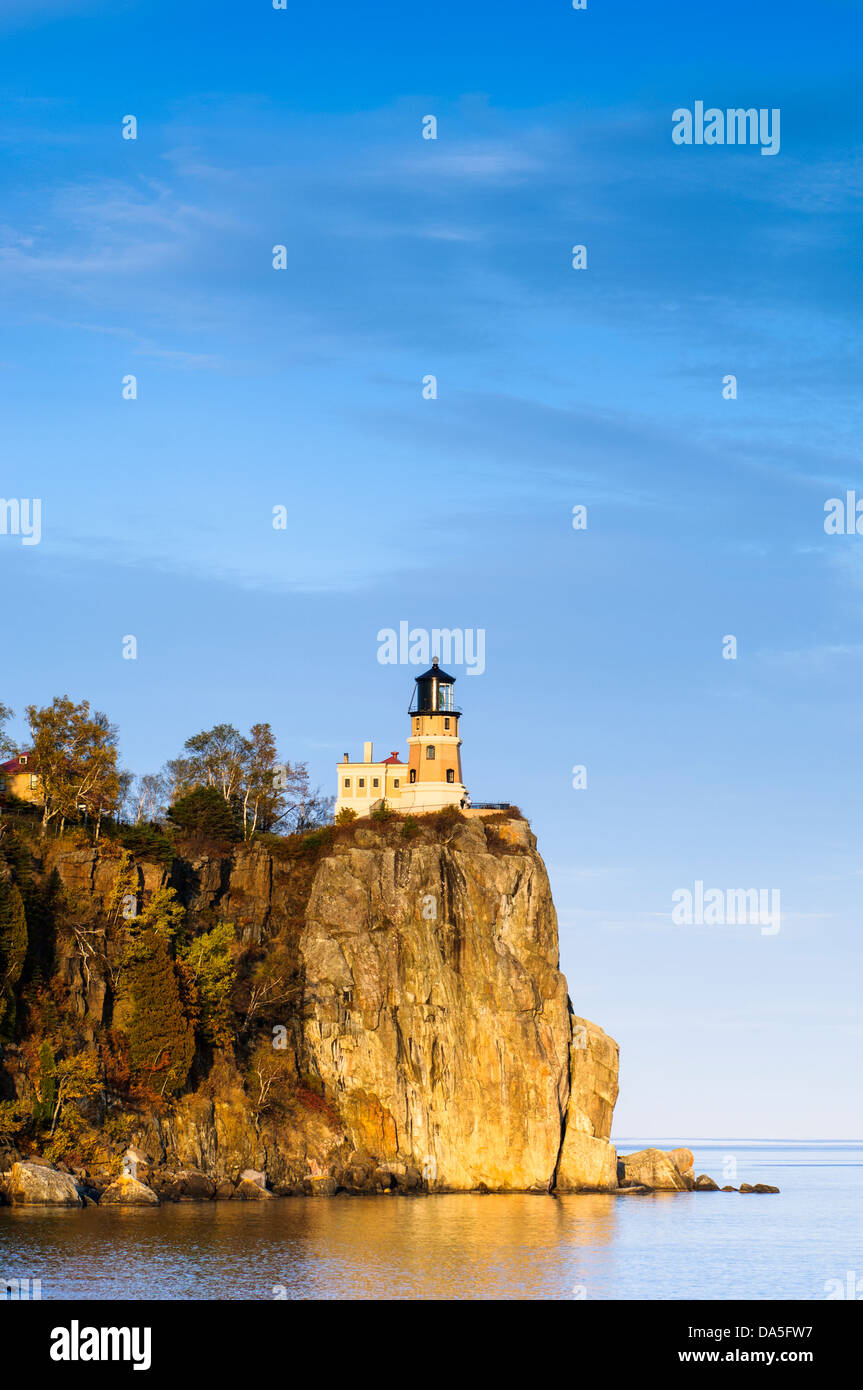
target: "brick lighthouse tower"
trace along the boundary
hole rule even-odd
[[[409,740],[408,784],[402,788],[399,809],[425,811],[436,810],[451,804],[460,804],[467,794],[462,778],[459,728],[460,710],[456,708],[454,698],[454,679],[439,667],[438,659],[434,658],[430,669],[416,679],[414,695],[410,706],[411,732]]]

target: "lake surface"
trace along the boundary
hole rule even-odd
[[[0,1209],[0,1277],[40,1278],[43,1299],[428,1299],[826,1299],[831,1279],[846,1285],[850,1270],[863,1288],[863,1143],[772,1143],[725,1140],[693,1143],[697,1172],[707,1172],[721,1184],[764,1181],[782,1188],[779,1196],[693,1193],[625,1197],[459,1195],[279,1200],[263,1205],[228,1202],[165,1206],[158,1209]],[[672,1148],[683,1140],[638,1138],[615,1140],[623,1153],[649,1145]]]

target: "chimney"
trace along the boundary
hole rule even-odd
[[[372,742],[368,741],[364,743],[364,763],[372,763],[373,759],[373,746]]]
[[[350,762],[349,761],[349,755],[346,751],[344,754],[343,761],[346,763]]]

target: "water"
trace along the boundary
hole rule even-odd
[[[43,1299],[295,1299],[451,1298],[464,1299],[825,1299],[828,1280],[846,1281],[851,1270],[863,1293],[863,1144],[738,1141],[706,1141],[693,1145],[697,1168],[721,1182],[769,1182],[783,1189],[779,1196],[685,1193],[619,1198],[597,1195],[388,1197],[278,1200],[268,1204],[208,1203],[147,1209],[48,1210],[0,1208],[0,1276],[41,1278]],[[675,1147],[679,1139],[618,1140],[623,1153],[647,1146]],[[723,1162],[736,1159],[736,1177],[723,1177]]]

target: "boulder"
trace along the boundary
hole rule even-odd
[[[126,1175],[121,1175],[104,1191],[99,1201],[99,1205],[139,1206],[159,1206],[159,1198],[155,1191],[136,1179]]]
[[[689,1148],[677,1148],[667,1151],[669,1157],[683,1176],[692,1176],[694,1179],[694,1154]]]
[[[205,1201],[210,1200],[215,1196],[216,1186],[214,1180],[198,1170],[183,1170],[180,1185],[180,1201]]]
[[[62,1173],[40,1162],[15,1162],[10,1172],[7,1185],[7,1197],[12,1205],[82,1206],[83,1202],[74,1179],[70,1174]]]
[[[240,1182],[249,1182],[257,1184],[260,1188],[266,1188],[266,1174],[262,1171],[248,1168],[241,1172],[239,1179]]]
[[[150,1185],[163,1201],[182,1202],[211,1200],[215,1194],[216,1185],[213,1179],[195,1169],[186,1169],[174,1170],[160,1169],[152,1174]]]
[[[253,1180],[241,1178],[234,1191],[234,1200],[251,1201],[266,1201],[273,1200],[273,1194]]]
[[[306,1194],[315,1197],[324,1197],[335,1196],[337,1189],[337,1183],[333,1177],[325,1175],[316,1175],[305,1179],[304,1190]],[[376,1187],[374,1190],[381,1190]]]
[[[690,1190],[690,1185],[666,1152],[655,1148],[648,1148],[631,1155],[619,1157],[618,1166],[618,1182],[630,1184],[635,1183],[659,1191],[681,1191]]]
[[[756,1193],[773,1194],[779,1193],[780,1189],[775,1186],[759,1183],[754,1185],[752,1190]]]
[[[747,1183],[742,1183],[739,1188],[739,1192],[745,1194],[754,1193],[754,1187]]]
[[[588,1020],[571,1015],[570,1068],[570,1092],[564,1136],[559,1158],[555,1182],[556,1191],[611,1191],[617,1187],[617,1151],[610,1141],[611,1123],[618,1092],[618,1044],[600,1028]]]
[[[214,1196],[216,1201],[229,1200],[234,1196],[234,1185],[229,1179],[223,1179],[217,1184]]]
[[[736,1192],[739,1190],[732,1185],[723,1186],[720,1190],[723,1192]]]
[[[707,1175],[701,1174],[695,1179],[695,1191],[720,1191],[717,1183]]]

